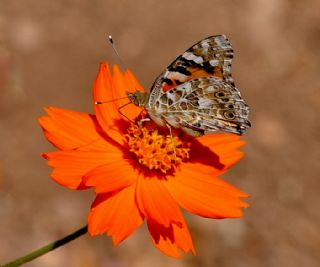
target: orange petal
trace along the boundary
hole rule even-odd
[[[93,169],[101,165],[106,164],[112,164],[117,161],[122,159],[121,153],[100,152],[78,151],[56,151],[58,152],[44,153],[42,156],[48,160],[48,165],[54,168],[50,176],[58,183],[71,189],[83,189],[87,188],[82,181],[83,176],[88,172]]]
[[[83,183],[87,186],[92,186],[96,187],[95,192],[99,194],[102,193],[106,193],[112,191],[119,190],[135,183],[138,175],[137,171],[134,168],[134,163],[132,160],[128,160],[122,159],[124,160],[112,161],[111,164],[100,166],[87,173],[83,179]]]
[[[108,135],[120,144],[124,144],[123,133],[128,126],[128,119],[133,120],[138,116],[141,111],[141,108],[135,106],[127,97],[127,92],[132,90],[132,88],[141,87],[135,79],[131,72],[127,72],[128,74],[124,75],[116,64],[113,68],[113,74],[111,72],[108,64],[101,63],[98,75],[94,85],[94,102],[102,102],[111,101],[111,102],[95,105],[95,109],[98,121]]]
[[[132,92],[136,91],[136,89],[140,88],[141,90],[141,87],[138,83],[134,78],[133,74],[129,71],[128,71],[124,74],[122,73],[117,65],[116,64],[113,68],[113,88],[116,89],[120,88],[120,90],[117,90],[118,94],[118,98],[119,97],[127,96],[127,92]],[[123,107],[120,112],[124,115],[118,114],[120,115],[122,119],[127,120],[128,117],[131,121],[134,121],[137,116],[142,112],[142,109],[134,104],[127,98],[127,99],[119,101],[117,101],[119,105],[118,108],[118,112],[121,107]],[[135,87],[138,86],[138,88]]]
[[[196,163],[201,163],[215,168],[220,174],[224,172],[237,162],[243,157],[244,153],[239,150],[246,142],[242,141],[238,135],[230,134],[212,134],[210,135],[206,135],[198,138],[192,142],[191,152],[192,150],[190,161]],[[202,156],[206,153],[206,157]]]
[[[118,192],[98,194],[91,208],[88,218],[88,230],[91,235],[96,235],[104,233],[112,237],[115,246],[127,237],[137,228],[142,224],[143,218],[138,209],[135,202],[135,186],[129,186]]]
[[[119,93],[122,88],[114,88],[114,84],[113,79],[111,75],[110,69],[108,64],[101,63],[99,70],[98,75],[94,84],[93,90],[94,94],[94,102],[100,102],[111,101],[113,102],[99,104],[95,104],[95,112],[100,125],[104,129],[105,133],[116,141],[120,144],[124,144],[124,139],[123,134],[119,132],[119,129],[122,129],[122,125],[124,121],[120,116],[119,111],[119,101],[117,99],[120,97],[125,97],[125,94],[121,95]]]
[[[181,227],[174,224],[170,224],[167,228],[162,225],[158,224],[154,221],[148,220],[147,223],[151,238],[154,244],[157,248],[168,256],[176,258],[180,258],[181,256],[179,249],[183,250],[186,253],[191,252],[195,253],[192,240],[187,226],[183,219]]]
[[[81,150],[98,150],[102,151],[115,150],[116,148],[108,143],[105,138],[101,137],[102,131],[95,116],[85,113],[77,112],[53,107],[49,107],[44,110],[48,113],[48,116],[39,117],[39,122],[44,131],[46,138],[54,145],[58,148],[64,150],[78,149]]]
[[[181,166],[181,171],[176,173],[176,176],[169,177],[167,182],[165,185],[172,196],[180,206],[189,211],[204,217],[213,218],[232,218],[241,217],[243,214],[241,208],[249,206],[248,204],[240,200],[240,197],[248,197],[248,195],[213,175],[215,171],[213,168],[199,164],[192,164],[188,163]]]
[[[164,181],[161,181],[158,177],[154,176],[149,177],[144,175],[140,175],[136,187],[136,199],[139,208],[142,213],[147,219],[152,220],[166,227],[173,223],[180,225],[183,219],[180,209],[170,195],[167,190],[163,185]]]

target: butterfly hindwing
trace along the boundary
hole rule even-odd
[[[250,125],[248,118],[249,108],[241,97],[240,93],[235,87],[216,77],[202,77],[191,80],[172,89],[166,92],[160,96],[156,103],[156,113],[161,116],[164,121],[177,128],[181,128],[188,133],[199,136],[207,133],[221,131],[229,132],[238,134],[242,134]]]

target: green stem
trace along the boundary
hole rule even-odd
[[[87,226],[85,226],[80,229],[69,235],[59,240],[53,242],[22,257],[3,265],[0,265],[0,267],[12,267],[19,266],[25,263],[33,260],[65,244],[87,233]]]

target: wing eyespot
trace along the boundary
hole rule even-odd
[[[231,111],[228,111],[224,113],[224,117],[228,119],[234,119],[235,117],[235,113]]]
[[[221,98],[226,96],[225,92],[221,91],[217,92],[215,94],[216,97]]]

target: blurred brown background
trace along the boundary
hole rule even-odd
[[[0,0],[0,239],[0,264],[10,260],[74,231],[86,223],[86,216],[94,195],[92,191],[76,192],[61,187],[49,179],[50,169],[39,153],[54,150],[44,138],[36,120],[43,112],[41,107],[52,105],[80,111],[92,112],[91,86],[95,78],[100,60],[119,63],[106,40],[107,34],[112,34],[122,57],[147,89],[157,75],[180,53],[200,39],[210,35],[224,33],[230,38],[236,53],[233,68],[233,75],[238,88],[251,107],[251,119],[253,126],[244,138],[248,143],[244,150],[247,156],[223,178],[252,195],[251,208],[247,209],[243,219],[217,221],[191,216],[187,217],[198,252],[197,257],[187,256],[179,261],[165,257],[152,246],[144,226],[118,247],[112,247],[110,239],[104,236],[93,238],[83,237],[27,265],[36,267],[77,266],[126,267],[133,266],[178,267],[182,266],[227,267],[277,267],[320,266],[320,195],[319,162],[320,158],[319,117],[320,93],[320,2],[316,0],[303,1],[295,0],[209,0],[190,1],[148,0],[132,1]]]

